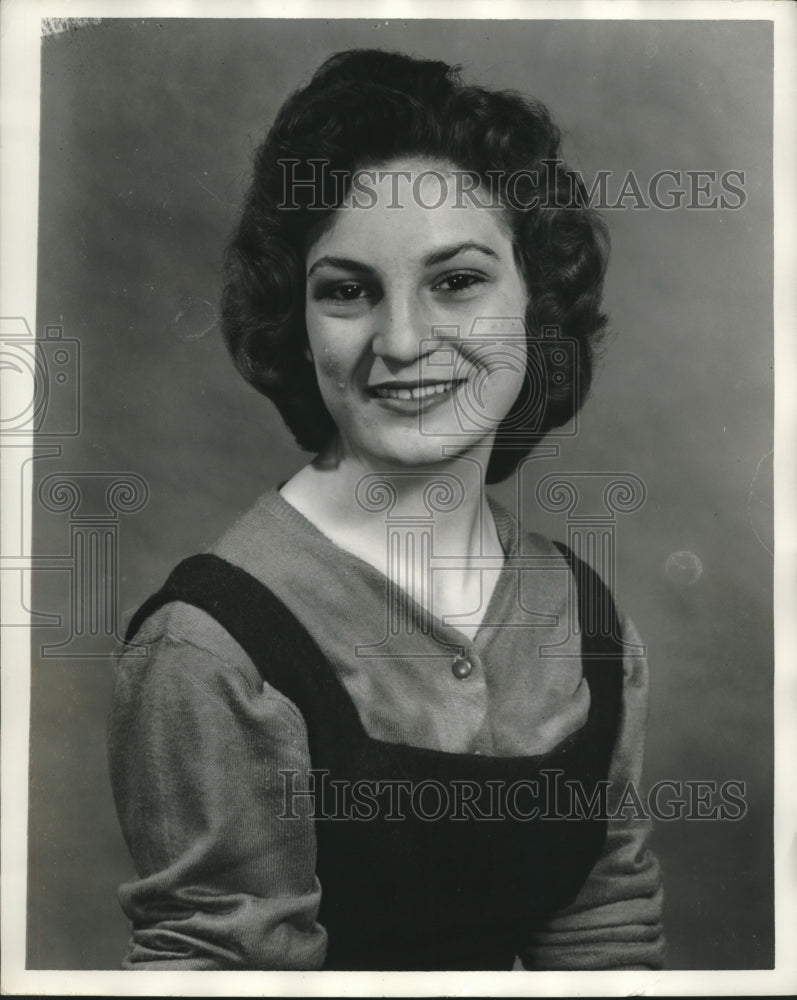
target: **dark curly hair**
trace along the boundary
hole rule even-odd
[[[547,432],[566,423],[581,407],[591,383],[597,346],[607,321],[600,308],[609,242],[602,222],[589,207],[582,181],[560,161],[560,134],[544,105],[515,93],[462,84],[458,67],[379,50],[352,50],[334,54],[321,65],[308,85],[289,96],[255,155],[253,175],[239,225],[226,252],[222,315],[223,335],[237,367],[245,379],[274,402],[302,449],[322,451],[336,429],[321,396],[313,367],[306,357],[305,298],[305,254],[320,223],[343,202],[351,176],[359,169],[410,156],[443,161],[490,182],[511,226],[516,259],[529,294],[526,322],[529,360],[526,387],[498,429],[487,472],[487,482],[504,480]],[[286,196],[286,168],[303,181]]]

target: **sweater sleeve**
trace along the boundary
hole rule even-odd
[[[659,863],[649,847],[652,823],[643,816],[633,792],[641,788],[642,755],[647,716],[648,674],[646,657],[626,654],[624,661],[623,703],[620,730],[609,770],[608,829],[604,850],[574,902],[537,928],[520,957],[525,969],[582,970],[661,969],[664,949],[662,918],[663,896]],[[639,635],[629,619],[620,619],[626,642],[641,646]]]
[[[325,956],[326,934],[316,921],[321,892],[315,875],[315,842],[311,819],[284,817],[283,769],[306,774],[309,758],[304,722],[292,703],[263,683],[246,658],[230,663],[221,648],[186,639],[220,627],[197,609],[174,603],[151,617],[135,639],[148,647],[128,648],[117,661],[116,683],[109,727],[109,766],[120,823],[134,862],[137,877],[121,886],[118,896],[132,927],[129,950],[122,967],[140,969],[320,969]],[[163,625],[175,611],[185,619],[185,635]]]

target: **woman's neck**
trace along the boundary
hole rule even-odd
[[[480,556],[501,557],[503,553],[485,493],[483,463],[470,456],[454,458],[439,466],[407,469],[395,468],[376,471],[351,457],[332,454],[323,456],[300,471],[281,490],[282,496],[333,542],[379,570],[439,617],[472,613],[475,632],[499,574],[494,557],[489,571],[480,566]],[[452,560],[443,572],[432,572],[424,552]]]
[[[309,520],[327,534],[366,537],[372,541],[384,539],[387,526],[392,523],[424,527],[433,526],[436,550],[441,554],[465,557],[483,554],[488,540],[485,534],[495,537],[494,524],[485,496],[483,465],[472,457],[455,458],[436,466],[376,470],[352,458],[332,459],[321,457],[301,470],[281,490],[282,495]]]

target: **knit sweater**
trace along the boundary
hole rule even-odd
[[[305,774],[311,765],[304,719],[287,697],[262,682],[251,660],[218,623],[193,606],[175,602],[152,615],[120,656],[110,730],[111,775],[121,821],[138,875],[120,888],[120,899],[133,927],[125,968],[241,969],[314,969],[323,965],[327,935],[316,919],[322,887],[315,876],[315,833],[312,819],[284,822],[285,771]],[[400,602],[398,629],[386,627],[386,577],[327,539],[275,491],[270,491],[212,548],[216,554],[248,571],[281,598],[319,645],[351,697],[369,735],[385,741],[452,752],[507,756],[544,753],[583,725],[590,705],[568,613],[569,572],[551,544],[539,535],[520,535],[514,519],[494,503],[491,507],[507,562],[472,641],[450,624],[436,619],[432,630],[419,627],[424,612],[410,600]],[[611,819],[604,852],[575,901],[536,930],[519,956],[529,968],[584,969],[659,967],[663,950],[659,866],[647,846],[649,823],[634,817]],[[647,667],[643,657],[625,656],[622,724],[609,771],[613,789],[639,782],[647,696]],[[512,570],[512,555],[549,556],[542,568]],[[458,648],[471,667],[466,677],[452,671],[453,649]],[[626,642],[640,643],[631,622],[621,619]]]

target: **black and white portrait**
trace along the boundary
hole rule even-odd
[[[793,836],[794,801],[775,782],[789,763],[794,702],[781,608],[791,582],[788,521],[775,523],[773,482],[788,480],[792,330],[779,212],[794,220],[775,134],[789,90],[778,48],[796,22],[788,5],[689,5],[633,18],[602,3],[593,18],[564,3],[524,15],[510,5],[458,18],[453,10],[300,12],[123,10],[60,18],[32,3],[4,22],[32,65],[5,94],[4,129],[15,155],[4,198],[2,306],[4,989],[48,994],[69,978],[81,992],[203,992],[201,972],[225,972],[223,992],[284,993],[289,971],[308,995],[352,971],[379,973],[375,992],[454,989],[476,971],[495,973],[478,991],[683,992],[785,991],[783,941],[794,884],[781,868]]]

